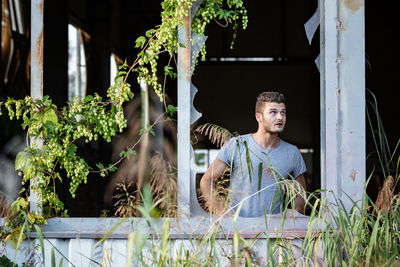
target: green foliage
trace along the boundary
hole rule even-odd
[[[4,103],[0,101],[0,114],[1,116],[3,103],[10,119],[22,120],[21,127],[27,131],[28,146],[16,156],[15,168],[22,177],[22,184],[29,183],[31,192],[36,194],[40,201],[38,209],[43,212],[41,216],[29,213],[29,201],[19,197],[11,206],[11,214],[7,220],[6,226],[1,228],[1,238],[12,240],[17,247],[24,237],[24,231],[30,231],[33,225],[46,223],[45,218],[53,216],[67,216],[66,211],[55,190],[55,184],[56,180],[69,183],[70,196],[75,197],[79,186],[83,183],[87,183],[87,178],[90,172],[98,173],[103,177],[117,169],[117,165],[125,158],[135,155],[134,147],[141,141],[119,153],[121,158],[114,163],[107,166],[101,163],[95,164],[98,169],[94,170],[78,153],[76,143],[80,140],[88,143],[102,139],[108,142],[118,133],[123,131],[128,125],[124,115],[123,105],[134,97],[130,84],[126,82],[130,73],[134,72],[138,73],[138,81],[144,81],[155,90],[161,101],[164,101],[164,90],[158,78],[158,67],[157,63],[160,54],[164,53],[170,56],[169,64],[163,68],[165,77],[177,78],[176,70],[170,65],[179,47],[186,47],[178,41],[177,28],[183,25],[184,18],[188,16],[188,10],[195,0],[164,0],[161,5],[163,9],[161,13],[161,24],[152,29],[146,31],[144,35],[137,38],[135,42],[135,48],[141,49],[136,58],[130,66],[126,61],[119,67],[114,82],[107,90],[107,95],[104,99],[97,94],[89,95],[82,99],[75,98],[64,107],[58,107],[54,105],[49,97],[45,96],[41,99],[34,99],[28,96],[23,99],[17,100],[10,98]],[[239,18],[242,18],[243,29],[247,27],[247,13],[242,0],[207,0],[202,2],[192,23],[192,28],[197,34],[204,35],[206,26],[213,20],[225,20],[226,26],[231,22],[236,33]],[[169,104],[164,113],[172,117],[176,113],[177,107]],[[147,126],[140,130],[140,134],[148,133],[155,135],[152,124]],[[146,216],[148,202],[143,194],[145,207],[141,212]],[[200,52],[205,56],[205,45]],[[149,216],[158,216],[155,212]],[[157,210],[157,204],[153,210]]]
[[[15,170],[20,170],[26,173],[28,172],[32,165],[32,162],[30,154],[26,152],[19,152],[16,157],[15,164]]]
[[[138,48],[138,47],[143,48],[143,46],[144,46],[146,42],[146,38],[143,36],[141,36],[136,39],[136,43],[135,47]],[[152,35],[150,34],[149,34],[150,36],[147,36],[150,37]],[[146,31],[146,37],[147,35],[147,33]]]
[[[175,113],[176,113],[178,109],[177,107],[172,105],[168,105],[166,113],[171,117],[173,117]]]
[[[165,66],[164,69],[165,76],[169,76],[169,77],[174,79],[175,78],[177,77],[177,73],[173,71],[174,69],[170,66]]]
[[[122,74],[118,74],[115,80],[115,84],[109,89],[107,102],[103,102],[100,96],[88,96],[81,100],[76,98],[69,106],[59,110],[46,96],[41,100],[37,100],[27,97],[23,100],[17,100],[9,99],[6,105],[11,119],[22,117],[23,122],[22,126],[28,129],[27,134],[32,140],[30,145],[25,150],[17,155],[15,168],[23,175],[23,183],[35,179],[36,183],[31,187],[45,202],[56,196],[50,188],[54,181],[61,178],[59,170],[64,169],[70,181],[70,193],[74,197],[79,184],[87,182],[87,176],[92,168],[83,159],[77,155],[76,141],[82,139],[88,142],[96,140],[100,137],[109,142],[111,141],[111,137],[122,131],[126,126],[126,121],[123,112],[123,102],[130,100],[133,96],[128,85],[121,81]],[[54,206],[53,214],[59,215],[62,209],[57,209],[60,205]],[[47,212],[45,216],[51,216]]]
[[[6,218],[5,219],[5,225],[1,229],[1,238],[6,242],[10,240],[17,253],[19,247],[21,243],[26,237],[25,232],[28,232],[32,230],[34,225],[39,224],[46,224],[45,218],[35,213],[30,213],[28,209],[29,203],[23,198],[18,198],[12,203]]]
[[[371,90],[367,90],[369,93],[371,99],[366,101],[366,110],[367,120],[370,128],[374,146],[376,150],[374,152],[377,156],[381,171],[385,178],[396,173],[399,168],[399,160],[396,165],[395,159],[395,155],[399,155],[399,151],[400,139],[398,141],[392,153],[388,140],[380,114],[378,107],[378,102],[376,97]]]
[[[153,199],[151,190],[150,189],[148,185],[144,186],[142,191],[141,193],[141,197],[143,201],[142,206],[139,206],[138,209],[143,217],[150,219],[153,217],[160,217],[160,213],[157,207],[158,203],[159,205],[160,200],[154,203],[153,204]]]
[[[138,54],[138,58],[132,66],[131,69],[139,74],[138,81],[143,80],[153,87],[162,102],[163,100],[163,89],[159,81],[157,74],[157,61],[160,54],[164,53],[168,53],[171,58],[177,53],[178,47],[185,47],[185,45],[178,42],[177,28],[183,25],[184,18],[188,15],[188,8],[190,8],[195,0],[164,0],[161,4],[163,10],[161,13],[162,22],[153,29],[146,31],[145,36],[138,37],[135,42],[135,47],[142,49]],[[192,29],[196,34],[204,35],[206,27],[211,21],[225,20],[226,26],[231,23],[236,31],[239,18],[242,17],[243,28],[247,28],[247,13],[242,0],[204,0],[201,4],[192,22]],[[164,69],[164,74],[172,78],[176,78],[176,71],[168,64]],[[202,57],[205,57],[205,45],[201,50]]]
[[[336,199],[330,192],[318,192],[326,194],[322,199],[313,194],[308,199],[311,207],[308,228],[304,238],[300,239],[295,236],[282,236],[284,229],[275,229],[275,237],[270,238],[271,231],[257,233],[251,238],[243,238],[239,230],[235,227],[241,204],[231,218],[234,226],[234,231],[229,233],[225,232],[217,220],[201,238],[197,238],[185,236],[185,242],[177,243],[176,237],[172,236],[173,229],[180,230],[173,219],[166,218],[162,224],[153,218],[158,217],[158,209],[159,201],[153,201],[151,190],[145,186],[141,195],[144,202],[138,207],[147,224],[136,224],[128,235],[126,262],[126,266],[130,266],[133,262],[137,266],[226,266],[227,261],[232,266],[367,266],[398,266],[400,259],[400,241],[398,227],[400,223],[400,199],[397,195],[391,204],[392,212],[378,211],[377,215],[372,214],[368,206],[374,207],[374,203],[364,194],[362,203],[354,203],[351,209],[347,210],[340,199]],[[95,247],[107,240],[127,219],[122,219],[108,231]],[[44,256],[44,237],[39,227],[35,227],[38,235],[40,252]],[[53,248],[51,252],[52,267],[55,263],[54,252],[58,248]],[[257,251],[265,254],[261,258],[255,250],[265,246],[265,250]],[[9,266],[10,260],[2,257],[4,266]],[[281,216],[282,226],[289,216]],[[268,230],[268,215],[266,215],[265,226]],[[21,200],[20,205],[25,207],[26,203]],[[289,212],[290,204],[284,208]],[[314,205],[310,204],[314,198]],[[113,260],[108,258],[109,263]]]
[[[204,0],[200,6],[192,23],[192,28],[195,33],[202,35],[204,35],[206,27],[213,19],[219,24],[224,27],[228,26],[229,24],[233,25],[234,34],[233,35],[233,39],[231,43],[231,50],[233,47],[236,36],[236,32],[238,28],[239,20],[241,17],[242,28],[246,30],[248,22],[247,11],[242,0],[229,0],[225,1],[221,0]],[[200,53],[203,59],[205,59],[206,53],[205,46],[202,46]]]
[[[124,150],[120,152],[120,157],[126,158],[125,157],[129,159],[130,156],[135,155],[136,155],[136,151],[128,147],[126,151]]]
[[[140,129],[139,134],[139,135],[143,135],[149,133],[153,136],[155,136],[155,132],[152,125],[146,125],[144,128]]]
[[[13,262],[8,258],[4,255],[0,257],[0,266],[5,267],[18,267],[18,265],[17,264]]]

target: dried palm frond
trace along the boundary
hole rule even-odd
[[[284,191],[290,198],[299,197],[303,197],[301,198],[306,199],[307,198],[307,194],[303,187],[300,184],[300,183],[295,180],[283,179],[285,180],[281,180],[281,181]]]
[[[230,172],[228,167],[220,178],[219,176],[218,178],[214,180],[213,187],[213,199],[222,207],[227,208],[229,203],[230,185]],[[198,200],[200,205],[204,210],[209,212],[209,209],[206,204],[206,202],[199,187],[197,190]]]
[[[1,191],[0,194],[0,218],[3,217],[7,217],[8,213],[9,215],[10,203],[6,197],[1,194]]]
[[[150,175],[150,187],[153,193],[155,202],[160,200],[159,207],[162,216],[171,217],[175,217],[177,214],[177,171],[175,167],[171,165],[168,161],[164,160],[160,154],[156,153],[152,158],[150,162],[150,166],[151,170]]]
[[[393,178],[390,174],[385,181],[383,186],[381,190],[379,191],[377,199],[375,204],[375,208],[376,208],[373,213],[376,215],[378,211],[382,211],[382,215],[392,211],[393,207],[392,208],[394,196],[393,192],[394,188],[394,180]]]
[[[247,244],[243,244],[240,242],[239,246],[241,247],[238,253],[237,257],[231,257],[230,260],[230,266],[234,267],[241,266],[261,266],[260,259],[256,252],[255,252],[253,248],[249,247]]]
[[[229,194],[230,188],[230,173],[229,168],[227,168],[223,175],[215,180],[214,185],[214,193],[217,198],[224,201],[228,201]]]
[[[135,190],[135,187],[132,181],[127,186],[124,181],[118,183],[116,189],[117,193],[112,197],[117,200],[114,206],[116,209],[114,215],[118,217],[132,217],[137,215],[137,208],[139,204],[138,204],[136,200],[136,196],[137,190]]]
[[[208,137],[212,143],[218,145],[216,146],[221,147],[235,135],[231,133],[226,129],[218,125],[213,124],[209,123],[205,123],[205,124],[198,126],[195,130],[195,132],[198,132]]]

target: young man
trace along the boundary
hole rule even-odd
[[[295,179],[305,189],[304,173],[306,169],[304,161],[297,147],[282,140],[278,136],[284,129],[286,121],[286,109],[284,96],[276,92],[263,92],[257,98],[255,113],[255,117],[258,123],[258,129],[256,133],[244,135],[233,138],[222,147],[217,157],[203,176],[200,183],[202,194],[209,209],[221,216],[224,212],[224,205],[216,200],[211,191],[211,184],[214,179],[222,176],[227,167],[231,168],[231,176],[230,207],[237,205],[241,200],[246,199],[241,206],[239,215],[243,217],[256,217],[264,215],[264,210],[267,214],[280,212],[281,200],[278,193],[280,180],[290,178]],[[304,214],[305,202],[303,198],[297,197],[295,202],[296,210]]]

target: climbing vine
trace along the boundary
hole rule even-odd
[[[164,0],[162,3],[161,24],[145,32],[144,36],[136,38],[135,47],[141,49],[131,66],[126,63],[121,65],[112,85],[108,90],[106,99],[98,95],[89,95],[82,99],[76,98],[65,107],[59,108],[53,104],[50,98],[46,96],[41,99],[34,99],[28,96],[21,100],[9,99],[4,103],[0,103],[0,115],[4,107],[8,112],[10,119],[22,119],[22,127],[26,130],[28,144],[25,150],[19,153],[16,158],[15,168],[23,178],[23,183],[30,182],[31,187],[41,200],[41,208],[44,217],[62,215],[64,209],[63,204],[58,198],[55,189],[55,180],[69,181],[70,185],[69,191],[74,198],[80,184],[86,183],[89,172],[98,172],[102,177],[117,169],[117,164],[125,158],[133,155],[136,144],[121,153],[118,161],[107,166],[100,163],[90,167],[85,160],[77,154],[77,140],[91,142],[100,139],[110,142],[112,137],[126,128],[127,122],[124,116],[123,105],[134,97],[127,79],[130,74],[134,72],[138,73],[138,81],[144,81],[154,89],[160,100],[165,103],[164,94],[164,83],[158,78],[159,70],[158,61],[160,54],[168,54],[170,58],[168,65],[163,67],[164,77],[176,78],[176,69],[170,65],[177,53],[178,47],[185,45],[178,43],[178,27],[182,25],[182,21],[188,14],[188,10],[195,1],[191,0]],[[233,25],[233,44],[240,21],[244,30],[247,26],[247,13],[242,0],[204,0],[195,15],[192,24],[193,31],[198,34],[204,35],[207,25],[214,21],[223,26]],[[165,114],[171,116],[177,111],[176,107],[170,105],[165,107]],[[153,127],[149,124],[141,132],[151,132]],[[205,57],[205,45],[201,50],[201,55]],[[61,177],[63,172],[67,177]]]

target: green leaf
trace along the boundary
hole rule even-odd
[[[44,129],[46,129],[45,135],[50,136],[50,134],[51,134],[55,132],[55,128],[53,123],[52,122],[48,122],[44,124]]]
[[[176,78],[177,76],[177,75],[174,71],[173,72],[174,68],[170,66],[166,66],[165,65],[164,70],[165,75],[170,76],[172,78]]]
[[[128,67],[127,61],[126,58],[123,64],[123,65],[118,66],[118,70],[120,70],[124,69]]]
[[[233,18],[233,15],[236,13],[234,11],[230,10],[225,12],[225,17],[229,18]]]
[[[160,213],[157,207],[158,203],[159,205],[160,200],[154,203],[153,202],[152,194],[151,190],[148,185],[144,185],[141,194],[143,201],[143,206],[139,206],[138,209],[142,214],[144,218],[145,217],[149,219],[151,217],[156,217],[156,218],[160,216]]]
[[[12,241],[12,244],[15,249],[16,249],[16,254],[21,243],[25,238],[26,240],[26,236],[24,233],[25,228],[25,224],[24,223],[21,227],[17,227],[14,229],[13,229],[11,241]],[[16,255],[15,253],[14,260],[15,262],[16,256]]]
[[[91,95],[89,95],[84,98],[84,103],[87,103],[93,100],[93,96]]]
[[[149,29],[151,30],[146,31],[145,36],[147,37],[151,37],[155,31],[154,29]]]
[[[134,95],[134,93],[133,92],[129,90],[128,93],[128,95],[129,99],[133,99]]]
[[[153,136],[155,136],[155,132],[153,128],[151,127],[148,129],[150,134]]]
[[[108,169],[109,172],[114,172],[119,169],[115,166],[112,166],[112,164],[110,164],[107,169]]]
[[[149,133],[154,136],[155,136],[155,133],[151,125],[149,124],[144,127],[145,128],[140,129],[139,134],[139,135],[143,135],[144,134]]]
[[[25,152],[19,152],[16,157],[15,164],[15,170],[20,170],[24,172],[25,172],[31,167],[32,163],[31,157],[29,153]]]
[[[101,163],[97,163],[96,166],[100,169],[104,169],[104,165]]]
[[[68,148],[68,152],[70,156],[72,156],[76,154],[77,146],[73,144],[71,144]]]
[[[43,122],[45,123],[50,122],[56,124],[58,122],[58,118],[54,110],[52,109],[47,109],[44,111],[43,118]]]
[[[125,71],[118,71],[116,75],[119,76],[123,76],[127,74],[127,72]]]
[[[172,116],[177,112],[178,108],[176,106],[172,105],[168,105],[167,110],[166,112],[171,116]]]
[[[173,53],[177,53],[177,48],[178,50],[177,46],[172,46],[171,49],[172,54]]]
[[[121,157],[126,157],[128,158],[132,155],[136,155],[136,151],[132,150],[134,149],[127,148],[126,152],[125,150],[121,151],[120,156]]]
[[[114,82],[117,86],[118,85],[122,84],[124,79],[123,76],[117,76],[114,78]]]
[[[146,41],[146,38],[143,36],[141,36],[137,38],[135,42],[136,42],[135,48],[139,48],[137,47],[143,48],[144,45]]]
[[[187,48],[186,47],[184,44],[180,43],[178,43],[179,47],[183,48]]]
[[[225,15],[224,10],[223,9],[219,9],[217,13],[216,13],[219,17],[219,19],[222,19]]]
[[[18,205],[19,209],[26,209],[28,205],[25,199],[21,197],[19,199],[18,197],[16,204]]]

